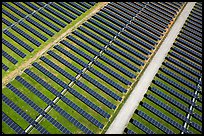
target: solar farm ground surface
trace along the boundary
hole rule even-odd
[[[153,3],[142,2],[136,3],[126,3],[124,4],[111,2],[102,9],[96,14],[66,37],[62,39],[58,44],[54,44],[49,50],[32,63],[32,65],[5,86],[2,91],[4,98],[2,102],[2,111],[24,130],[28,129],[28,133],[92,133],[104,133],[114,118],[131,91],[140,75],[145,67],[149,62],[165,36],[179,12],[186,3],[171,4],[177,11],[175,14],[166,12],[168,17],[163,17],[163,20],[150,23],[151,28],[143,21],[148,19],[148,12],[151,13],[155,10],[167,10],[163,4],[157,5]],[[27,60],[31,57],[46,45],[54,41],[58,37],[92,11],[100,2],[94,5],[75,20],[62,29],[46,42],[42,44],[39,49],[35,48],[33,54],[27,54]],[[4,120],[2,129],[3,133],[22,133],[22,131],[16,132]],[[129,23],[131,18],[138,14],[138,15],[126,29],[118,34],[127,23]],[[12,108],[12,102],[15,106],[23,110],[20,114]],[[10,71],[19,65],[23,64],[23,60],[19,58],[20,62],[15,66],[9,67]],[[116,19],[111,16],[119,16],[119,14],[114,12],[121,12],[123,16]],[[37,124],[31,126],[36,119]],[[17,47],[17,43],[10,43]],[[52,23],[59,27],[54,21]],[[3,37],[8,38],[3,33]],[[6,59],[2,62],[6,64]],[[5,71],[2,76],[6,76]],[[30,119],[25,118],[30,115]],[[152,14],[152,18],[156,16]],[[131,8],[136,11],[131,11]],[[140,17],[140,10],[142,14]],[[134,31],[136,28],[138,32]],[[126,7],[132,7],[129,9]],[[12,3],[11,5],[16,6]]]

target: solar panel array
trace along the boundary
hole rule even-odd
[[[202,58],[202,41],[201,37],[202,29],[202,4],[197,2],[190,13],[186,21],[169,52],[163,63],[151,84],[144,98],[136,110],[131,119],[128,126],[124,132],[127,133],[126,130],[131,130],[137,133],[141,133],[141,129],[145,133],[149,133],[145,127],[141,128],[142,125],[139,126],[139,124],[145,124],[145,126],[149,126],[149,129],[155,133],[165,133],[169,134],[178,133],[190,133],[197,134],[202,133],[202,87],[201,89],[202,81],[202,64],[201,66]],[[131,124],[136,124],[137,128],[131,126]],[[135,123],[131,120],[136,120],[136,123]]]
[[[16,97],[20,99],[15,103],[23,104],[22,110],[26,107],[33,119],[39,119],[36,117],[41,117],[40,121],[34,125],[29,122],[23,129],[25,129],[30,125],[34,126],[29,133],[84,133],[89,134],[102,132],[107,123],[111,121],[117,109],[120,105],[122,101],[127,95],[131,86],[136,80],[135,80],[141,72],[160,42],[170,27],[171,21],[174,21],[180,10],[185,3],[181,2],[177,3],[162,3],[158,5],[153,3],[145,2],[132,2],[118,3],[111,2],[85,22],[71,34],[62,40],[32,64],[30,68],[25,69],[22,75],[17,77],[10,83],[6,87],[3,92],[6,96],[11,96],[12,100]],[[67,5],[77,8],[80,4],[85,7],[75,11],[76,13],[83,12],[89,4],[93,6],[93,2],[83,3],[74,3],[68,2],[66,3],[48,3],[48,7],[57,9],[51,14],[58,14],[54,12],[59,12],[65,15],[70,15],[65,11]],[[53,29],[52,31],[46,33],[51,34],[50,32],[57,31],[60,26],[44,19],[40,12],[33,15],[33,21],[37,19]],[[20,5],[28,5],[30,8],[22,9],[29,14],[31,8],[36,11],[37,7],[45,5],[45,3],[26,3]],[[154,132],[140,123],[136,122],[134,123],[149,134]],[[169,6],[175,7],[173,9],[166,8]],[[128,133],[136,133],[133,131],[129,130]],[[45,14],[46,10],[43,14],[51,18],[51,16]],[[153,14],[144,13],[148,11]],[[156,19],[158,17],[162,18],[162,20]],[[154,11],[159,13],[155,15]],[[20,7],[18,2],[16,5]],[[49,9],[43,8],[49,11]],[[16,123],[21,124],[21,122]]]
[[[44,3],[46,2],[2,2],[2,24],[3,28],[2,32],[2,38],[3,48],[6,53],[11,55],[14,59],[21,60],[19,57],[23,58],[31,54],[40,47],[52,37],[69,24],[79,16],[81,15],[93,6],[87,2],[81,3],[70,2],[66,3],[62,2],[58,3],[52,2]],[[8,71],[10,67],[14,67],[18,63],[13,63],[13,61],[9,59],[7,60],[3,59],[4,64],[9,68],[2,67],[3,71]],[[18,50],[21,50],[20,54]],[[11,46],[7,44],[13,45]]]

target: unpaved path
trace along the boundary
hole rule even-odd
[[[48,44],[37,53],[31,58],[25,62],[23,63],[17,68],[2,79],[2,86],[6,85],[8,83],[14,78],[18,75],[21,75],[24,69],[25,69],[30,67],[32,62],[33,62],[49,49],[54,45],[64,38],[74,30],[85,21],[89,19],[89,18],[95,14],[102,8],[107,4],[110,2],[100,2],[100,4],[99,4],[87,15],[81,20],[58,37],[57,39],[52,42]]]
[[[134,89],[131,93],[127,100],[112,123],[106,133],[107,134],[122,134],[134,112],[137,108],[140,102],[143,98],[154,77],[158,71],[170,49],[179,32],[184,24],[190,12],[195,4],[195,2],[189,2],[183,10],[172,27],[166,38],[163,42],[159,49],[148,66],[145,70]]]

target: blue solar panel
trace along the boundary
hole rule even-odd
[[[119,35],[118,38],[131,46],[146,54],[146,55],[150,55],[152,53],[150,52],[146,49],[135,43],[128,38],[123,37],[125,36]]]
[[[148,27],[148,25],[143,22],[139,20],[136,19],[132,21],[134,22],[129,25],[135,28],[137,28],[134,26],[139,26],[143,28],[143,32],[144,31],[150,32],[158,37],[161,37],[163,35],[162,32],[159,31],[152,27]]]
[[[150,100],[151,101],[152,101],[157,105],[164,109],[172,114],[176,117],[179,118],[184,121],[188,123],[190,123],[190,120],[186,117],[181,114],[169,106],[165,104],[159,100],[154,97],[155,96],[150,95],[146,95],[146,98]]]
[[[64,28],[66,25],[67,24],[65,24],[61,21],[55,17],[48,13],[43,10],[40,10],[39,13],[40,13],[54,22]]]
[[[180,74],[184,76],[192,81],[196,82],[194,83],[199,83],[199,79],[194,77],[189,74],[188,74],[182,70],[178,68],[175,66],[174,66],[168,62],[167,62],[163,63],[163,64],[168,67],[172,70],[179,73]],[[195,86],[191,85],[187,85],[187,86],[192,87],[195,89]]]
[[[133,119],[132,118],[130,122],[134,125],[136,126],[147,134],[156,134],[154,132],[144,125],[138,121]]]
[[[91,72],[106,82],[117,89],[121,92],[125,92],[124,93],[128,91],[122,87],[121,86],[110,79],[108,78],[104,75],[99,72],[93,68],[91,68],[93,67],[89,68],[90,73]]]
[[[69,17],[73,19],[76,19],[78,17],[68,11],[62,8],[55,3],[51,3],[50,5],[59,11],[63,13]]]
[[[82,14],[82,13],[77,10],[73,8],[71,7],[73,6],[70,6],[63,2],[58,2],[58,4],[71,11],[79,16]],[[68,4],[70,4],[69,2]]]
[[[2,22],[8,26],[11,26],[13,24],[7,20],[6,19],[2,17]]]
[[[2,13],[3,13],[10,18],[16,22],[19,20],[19,19],[15,17],[15,16],[11,14],[7,11],[3,9],[2,8]]]
[[[88,67],[88,64],[78,58],[69,52],[64,49],[58,45],[54,46],[55,50],[56,49],[71,59],[75,61],[80,64],[80,65],[84,67]]]
[[[17,37],[13,35],[13,34],[6,30],[7,31],[4,31],[5,34],[16,42],[24,48],[30,52],[34,51],[34,49],[21,40]]]
[[[124,44],[118,40],[116,40],[112,42],[116,43],[115,44],[121,47],[129,52],[143,60],[147,60],[147,57],[140,53],[136,51],[132,48],[131,48],[128,46]],[[110,47],[111,49],[112,44]]]
[[[38,37],[45,42],[46,41],[49,39],[42,34],[28,25],[25,23],[21,21],[19,24],[25,28],[30,32],[37,36]]]
[[[4,121],[8,126],[9,124],[9,127],[13,129],[17,134],[26,134],[23,128],[22,128],[16,123],[8,116],[2,111],[2,121]]]
[[[105,54],[106,53],[117,60],[118,61],[128,67],[134,71],[141,71],[136,67],[134,66],[130,63],[126,61],[112,52],[108,50],[105,50]],[[140,66],[143,66],[144,64],[144,63],[138,60],[135,60],[136,64]],[[113,46],[112,44],[111,46]]]
[[[99,89],[103,91],[110,96],[116,100],[117,100],[121,101],[122,99],[122,98],[110,90],[102,84],[96,80],[95,80],[86,74],[82,74],[82,78],[83,77],[91,83],[98,87]]]
[[[71,23],[72,21],[72,20],[68,18],[62,14],[61,14],[55,10],[54,11],[51,7],[47,6],[44,8],[47,10],[61,19],[68,23]]]
[[[31,10],[24,6],[19,2],[14,2],[14,4],[25,11],[30,14],[32,13],[32,10]]]
[[[109,22],[102,18],[97,14],[92,17],[95,19],[96,19],[105,25],[110,27],[118,32],[122,29],[112,23]]]
[[[146,103],[142,103],[142,106],[145,107],[145,108],[153,113],[164,120],[170,124],[174,126],[178,129],[186,133],[188,132],[188,130],[178,123],[167,116],[158,110]]]
[[[202,70],[202,67],[193,62],[178,54],[174,52],[172,52],[168,53],[180,60],[188,65],[193,66],[191,67],[195,68],[200,71]],[[194,74],[195,74],[195,73],[194,72]]]
[[[77,4],[75,3],[77,2],[66,2],[71,5],[77,9],[83,12],[86,12],[86,9],[82,7]],[[93,6],[93,5],[92,4],[92,6]]]
[[[37,14],[36,13],[36,12],[32,15],[37,19],[51,28],[57,32],[61,31],[60,30],[60,28],[59,28],[52,23],[48,21],[42,17]]]
[[[5,86],[8,88],[12,91],[24,101],[28,104],[35,110],[39,113],[42,114],[43,114],[46,112],[42,109],[29,98],[16,88],[14,86],[9,83]]]
[[[102,97],[102,96],[91,89],[86,85],[79,81],[74,82],[77,84],[75,85],[77,85],[88,93],[101,102],[107,106],[112,109],[115,109],[117,107],[106,99],[107,98]]]
[[[163,131],[164,132],[168,134],[174,134],[172,131],[159,122],[149,116],[145,113],[141,111],[139,111],[136,113],[147,121],[152,124],[156,127]]]
[[[82,42],[70,35],[67,37],[67,38],[74,42],[78,45],[85,49],[91,53],[95,55],[99,56],[99,52],[96,51]]]
[[[123,28],[124,26],[121,22],[117,20],[113,17],[109,15],[105,14],[102,12],[98,12],[98,16],[99,15],[110,21],[114,24],[115,24],[120,27]]]
[[[95,61],[94,64],[100,68],[108,73],[120,81],[127,85],[131,85],[131,82],[127,80],[115,72],[113,71],[109,68],[101,63],[97,61]]]
[[[78,68],[74,66],[70,63],[66,61],[66,60],[62,58],[58,55],[55,53],[51,51],[48,51],[47,53],[63,64],[67,67],[74,71],[74,72],[78,73],[78,74],[82,72],[82,71],[78,69]],[[59,47],[62,48],[58,45],[54,46],[54,47],[56,50],[58,46]]]
[[[197,86],[192,84],[193,83],[190,83],[179,76],[165,68],[162,68],[161,70],[172,77],[184,84],[189,87],[196,90],[197,88]],[[176,87],[177,88],[183,90],[181,91],[185,91],[188,89],[186,89],[181,86],[177,84]]]
[[[7,46],[7,47],[13,51],[22,58],[23,58],[27,55],[22,52],[17,48],[11,44],[3,38],[2,39],[2,43]]]
[[[7,66],[3,63],[2,62],[2,67],[4,71],[5,71],[9,70],[8,66]]]
[[[38,47],[42,44],[41,43],[26,33],[22,30],[15,26],[13,26],[12,29],[14,30],[22,36],[24,37],[32,43]]]
[[[2,51],[2,55],[7,59],[14,64],[16,64],[18,61],[14,58],[8,54],[8,53],[3,50]]]

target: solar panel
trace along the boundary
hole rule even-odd
[[[77,2],[66,2],[69,4],[81,11],[84,12],[86,12],[86,9],[82,7],[77,4],[75,3]],[[92,6],[93,6],[93,5],[92,4]]]
[[[65,134],[71,134],[71,132],[60,123],[49,115],[50,114],[46,114],[44,117],[52,124],[58,129]]]
[[[34,49],[21,40],[17,37],[13,35],[13,34],[6,30],[7,31],[4,31],[5,34],[16,42],[24,48],[30,52],[32,52]]]
[[[121,22],[117,20],[113,17],[102,12],[98,12],[98,16],[99,15],[110,21],[120,27],[123,28],[124,26]]]
[[[11,26],[13,24],[7,20],[6,19],[2,17],[2,22],[8,26]]]
[[[92,17],[95,19],[99,21],[105,25],[110,27],[118,32],[120,32],[121,28],[120,28],[112,23],[109,22],[102,18],[97,14],[96,14]]]
[[[56,90],[50,85],[47,83],[42,79],[38,76],[28,69],[27,68],[24,72],[37,82],[43,86],[45,88],[58,97],[61,97],[63,95],[60,93]]]
[[[202,61],[199,59],[195,57],[188,53],[187,53],[184,51],[176,47],[173,47],[172,50],[173,50],[179,53],[179,54],[184,56],[196,63],[198,64],[202,64]]]
[[[84,62],[75,56],[64,49],[58,45],[54,47],[56,49],[62,53],[62,54],[66,55],[66,56],[80,64],[80,65],[84,67],[88,67],[88,64]]]
[[[100,128],[103,128],[105,126],[96,119],[89,114],[78,106],[73,102],[66,97],[64,96],[60,99],[75,110],[80,114],[85,117],[85,118],[91,122],[96,126]]]
[[[142,54],[136,51],[128,46],[124,44],[118,40],[114,40],[113,42],[117,45],[121,47],[129,52],[143,60],[147,60],[147,57],[146,57]],[[113,45],[110,46],[110,47],[111,48]]]
[[[82,31],[96,40],[100,42],[105,45],[107,45],[109,42],[106,41],[99,36],[98,36],[95,34],[94,34],[90,31],[85,28],[80,26],[78,29]]]
[[[90,73],[91,72],[106,82],[117,89],[121,92],[126,92],[127,90],[122,87],[110,79],[108,78],[104,75],[99,72],[93,68],[91,68],[93,67],[89,68]]]
[[[2,8],[2,13],[3,13],[10,18],[16,22],[19,20],[19,19],[15,17],[15,16],[11,14],[7,11],[3,9]]]
[[[118,38],[128,44],[142,52],[147,55],[150,55],[152,53],[150,52],[146,49],[135,43],[129,39],[121,35],[119,35]]]
[[[106,8],[116,14],[117,14],[127,20],[124,22],[128,22],[127,21],[132,19],[132,17],[126,13],[119,10],[118,10],[112,6],[110,5],[106,5],[105,8]]]
[[[197,86],[190,83],[179,76],[165,68],[162,68],[161,70],[172,77],[173,77],[182,83],[189,87],[193,89],[197,89]],[[183,91],[187,92],[187,89],[186,89],[179,85],[176,85],[177,88]]]
[[[170,54],[180,60],[188,65],[192,66],[193,68],[197,68],[196,69],[201,71],[202,69],[202,67],[191,61],[180,55],[175,53],[176,52],[171,52],[168,54]],[[192,70],[192,69],[191,68],[191,70]],[[194,74],[195,74],[195,73],[194,72]]]
[[[148,110],[152,112],[157,115],[157,116],[161,118],[167,122],[174,126],[178,129],[186,133],[188,132],[186,128],[185,128],[181,125],[175,121],[168,117],[164,114],[153,107],[146,103],[142,103],[142,106],[146,108]]]
[[[20,76],[16,76],[18,77],[14,78],[22,84],[28,89],[36,95],[45,102],[49,105],[50,105],[54,104],[52,100],[51,100],[39,91],[29,83],[21,77]]]
[[[131,22],[134,22],[129,25],[135,28],[137,28],[134,26],[139,26],[144,29],[141,29],[145,31],[146,30],[148,32],[150,32],[158,37],[158,38],[162,36],[163,35],[162,32],[161,32],[156,29],[152,27],[148,27],[148,25],[139,20],[136,19]]]
[[[47,21],[47,20],[37,14],[36,13],[36,12],[32,15],[37,19],[51,28],[57,32],[61,31],[60,30],[60,28],[59,28],[52,23]]]
[[[74,19],[78,18],[73,14],[66,10],[62,8],[55,3],[51,3],[50,5],[59,11],[63,13],[69,17],[73,19]]]
[[[142,111],[138,111],[137,114],[146,120],[150,123],[154,125],[154,126],[158,128],[164,132],[168,134],[174,134],[172,131],[162,124],[149,116],[143,112]]]
[[[154,132],[144,125],[138,121],[137,120],[131,119],[131,123],[136,126],[147,134],[154,134]]]
[[[75,42],[75,43],[83,48],[93,54],[99,56],[99,52],[96,51],[82,42],[70,35],[67,37],[67,38],[72,41]]]
[[[182,110],[191,114],[194,112],[187,107],[175,100],[166,95],[157,89],[155,88],[151,88],[151,92],[152,91],[157,94],[161,97],[169,102]]]
[[[24,101],[28,104],[35,110],[40,114],[44,114],[46,112],[42,109],[29,98],[16,88],[12,85],[9,83],[5,86],[8,88],[12,91]]]
[[[40,10],[39,13],[40,13],[54,22],[64,28],[66,25],[67,24],[65,24],[61,21],[55,17],[48,13],[43,10]]]
[[[61,14],[55,10],[54,11],[51,7],[47,6],[44,8],[47,10],[61,19],[68,23],[71,23],[72,21],[72,20],[68,18],[62,14]]]
[[[2,111],[2,121],[3,121],[11,128],[18,134],[26,134],[23,128],[22,128],[16,123],[8,116]]]
[[[18,61],[14,58],[8,54],[8,53],[3,50],[2,51],[2,55],[7,59],[14,64],[16,64]]]
[[[171,93],[180,99],[181,99],[186,102],[190,104],[191,104],[191,100],[182,95],[176,91],[175,91],[172,89],[171,89],[165,85],[160,82],[156,82],[159,86],[160,84],[160,87],[164,88],[164,89],[170,93]],[[158,74],[158,77],[162,79],[168,83],[176,87],[179,85],[177,84],[171,80],[161,74]],[[183,88],[185,91],[181,91],[184,92],[189,95],[197,99],[198,99],[196,95],[188,90]]]
[[[57,106],[52,107],[63,116],[77,127],[81,129],[81,130],[87,134],[91,134],[94,132],[92,132],[87,128],[84,126],[73,117],[61,108],[60,107],[56,105]],[[60,127],[58,126],[63,127],[59,122],[55,123],[58,125],[55,127],[59,128]],[[80,128],[84,127],[85,129],[84,130]]]
[[[24,6],[19,2],[13,2],[14,4],[28,13],[31,14],[33,12],[31,10]]]
[[[138,30],[136,29],[132,29],[131,27],[127,27],[127,31],[137,36],[147,42],[151,45],[153,45],[153,46],[157,44],[157,42],[146,36],[146,34],[138,32]],[[149,49],[155,49],[153,47],[148,45],[149,46],[144,46],[147,47]],[[139,28],[138,25],[137,28]],[[152,33],[151,35],[153,35]]]
[[[157,25],[150,21],[149,21],[143,17],[142,16],[138,16],[135,18],[143,23],[147,24],[155,29],[161,33],[165,32],[165,28],[163,28]]]
[[[7,66],[3,63],[2,62],[2,67],[4,71],[8,71],[9,70],[8,66]]]
[[[95,61],[94,64],[100,68],[108,73],[120,81],[127,85],[131,85],[131,82],[127,80],[115,72],[113,71],[109,68],[101,63],[97,61]]]
[[[76,80],[75,79],[75,77],[74,77],[58,66],[53,62],[46,58],[47,57],[41,56],[43,57],[39,58],[51,67],[60,73],[68,79],[72,81]]]
[[[90,88],[81,82],[80,81],[76,81],[76,85],[77,85],[81,88],[88,93],[101,102],[107,106],[112,109],[115,109],[117,107],[99,94],[94,91]]]
[[[174,66],[168,62],[165,62],[164,65],[168,67],[172,70],[179,73],[180,74],[184,76],[192,81],[195,81],[193,82],[198,83],[199,82],[198,78],[196,78],[192,76],[189,74],[188,74],[182,70]],[[191,87],[195,88],[195,86],[191,85],[188,86]]]
[[[12,29],[14,30],[22,36],[24,37],[32,43],[38,47],[42,44],[41,43],[26,33],[22,30],[17,27],[18,26],[13,26]]]
[[[119,62],[123,64],[134,71],[141,71],[139,69],[130,63],[120,57],[109,50],[105,50],[106,55],[107,54],[118,61]],[[142,66],[144,65],[144,63],[138,60],[137,61],[137,65]]]
[[[190,123],[190,120],[186,117],[181,114],[169,106],[165,104],[159,100],[154,97],[155,96],[150,95],[146,95],[146,98],[150,100],[151,101],[152,101],[157,105],[169,112],[178,118],[179,118],[184,121],[188,123]]]
[[[71,11],[79,16],[82,14],[82,13],[75,9],[63,2],[58,2],[58,4]]]
[[[153,47],[149,44],[146,42],[143,41],[145,40],[140,40],[140,39],[134,36],[126,31],[121,32],[127,37],[138,43],[143,46],[151,50],[152,50],[155,48]]]

